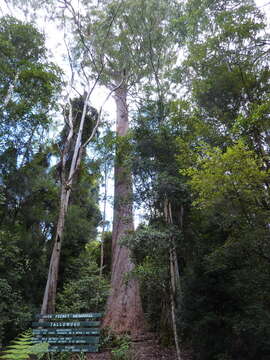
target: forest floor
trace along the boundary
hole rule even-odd
[[[131,350],[131,359],[134,360],[177,360],[176,352],[174,348],[166,348],[162,347],[154,340],[146,340],[142,341],[137,341],[132,343]],[[110,351],[106,351],[96,354],[87,354],[87,360],[110,360],[112,359]],[[191,360],[192,358],[190,353],[187,351],[182,353],[182,360]]]

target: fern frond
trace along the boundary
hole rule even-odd
[[[30,355],[37,355],[38,358],[41,358],[45,352],[47,352],[49,344],[47,343],[43,343],[33,344],[32,340],[33,338],[32,330],[28,330],[22,334],[16,339],[14,340],[10,346],[8,346],[6,351],[4,351],[4,354],[0,356],[0,359],[11,360],[25,360],[29,359]]]

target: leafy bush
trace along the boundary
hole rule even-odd
[[[110,329],[107,328],[102,330],[101,337],[101,347],[104,349],[110,349],[111,351],[112,360],[129,360],[132,358],[131,353],[131,337],[127,334],[117,335],[110,330]]]
[[[22,295],[19,289],[14,289],[14,286],[7,281],[7,279],[0,278],[0,344],[6,344],[19,333],[25,329],[31,320],[32,314],[30,313],[30,309],[28,305],[24,304]]]
[[[86,260],[81,258],[82,263],[80,268],[77,270],[77,274],[76,278],[69,281],[64,285],[63,291],[59,294],[58,298],[57,311],[65,313],[73,312],[76,313],[94,311],[103,311],[108,294],[109,288],[109,284],[107,280],[99,275],[99,269],[96,263],[91,258]]]

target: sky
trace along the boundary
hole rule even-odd
[[[41,18],[38,22],[38,26],[42,32],[44,32],[46,36],[46,44],[51,53],[52,61],[56,62],[61,68],[66,69],[65,71],[68,72],[66,61],[63,56],[66,51],[63,39],[63,33],[61,30],[57,29],[56,25],[51,22],[47,19],[44,20],[44,15],[42,21]],[[103,87],[98,87],[94,93],[92,97],[93,104],[98,110],[102,105],[104,101],[109,92]],[[15,16],[19,16],[22,20],[24,17],[24,15],[16,9],[12,9],[12,7],[8,5],[9,0],[0,0],[0,15],[11,14]],[[270,0],[255,0],[255,2],[260,9],[266,14],[268,21],[268,25],[270,25]],[[115,108],[113,99],[109,99],[108,103],[106,104],[105,109],[111,113]]]
[[[63,36],[63,31],[57,28],[55,24],[54,24],[44,17],[42,13],[40,18],[44,18],[38,21],[38,26],[42,32],[44,32],[46,36],[46,43],[47,47],[50,51],[51,60],[57,63],[67,73],[69,72],[69,68],[67,67],[67,63],[63,55],[67,52],[64,45]],[[108,90],[104,87],[97,87],[94,92],[93,96],[91,97],[92,101],[92,105],[97,109],[101,107],[104,101],[108,94]],[[16,9],[15,8],[15,12],[9,4],[9,0],[0,0],[0,15],[10,14],[18,17],[22,19],[24,18],[24,14]],[[270,0],[255,0],[255,2],[260,9],[266,14],[268,21],[268,27],[270,24]],[[111,114],[115,114],[115,106],[114,101],[110,97],[103,109]]]
[[[49,53],[52,61],[56,63],[69,75],[69,67],[67,67],[67,63],[63,55],[66,53],[66,49],[64,45],[63,35],[63,31],[57,28],[55,24],[48,20],[42,11],[40,13],[40,18],[37,23],[40,31],[44,33],[46,37],[46,45],[49,50]],[[95,89],[91,98],[91,105],[99,110],[103,103],[109,92],[105,87],[98,86]],[[25,15],[17,9],[13,9],[9,4],[9,0],[0,0],[0,16],[8,14],[20,18],[21,20],[25,20]],[[113,99],[111,96],[104,106],[104,112],[108,113],[111,123],[115,122],[116,107]],[[260,9],[265,13],[268,21],[268,27],[270,24],[270,0],[255,0],[255,2]],[[112,204],[109,202],[107,209],[107,220],[112,221]],[[108,188],[109,198],[112,198],[113,192],[113,181],[109,180]],[[141,211],[137,211],[135,215],[135,224],[139,224]],[[103,192],[105,187],[101,187],[101,197]],[[103,205],[101,205],[102,209]]]

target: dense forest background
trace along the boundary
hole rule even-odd
[[[4,346],[30,325],[35,315],[40,312],[55,244],[61,240],[61,256],[53,287],[57,286],[55,310],[61,312],[107,311],[106,324],[116,323],[114,331],[127,332],[140,327],[156,334],[162,347],[180,343],[180,349],[190,348],[195,360],[267,360],[270,356],[270,106],[269,58],[270,40],[263,8],[258,8],[253,0],[192,0],[182,1],[150,0],[121,0],[83,1],[77,8],[72,2],[61,0],[46,3],[31,1],[8,2],[33,14],[47,11],[65,34],[67,71],[52,62],[42,34],[35,23],[20,20],[8,15],[0,17],[0,336],[0,343]],[[91,91],[97,86],[105,86],[115,99],[118,113],[116,133],[111,120],[115,114],[106,114],[96,106]],[[127,323],[118,325],[115,316],[120,295],[131,299],[135,293],[142,301],[143,319],[139,308],[127,311]],[[107,231],[108,181],[110,174],[115,176],[114,224],[111,232]],[[144,218],[135,230],[132,224],[132,208],[139,208]],[[123,288],[114,287],[117,282],[131,282],[131,293],[123,294]],[[127,269],[120,277],[115,257],[123,259],[122,268]]]

